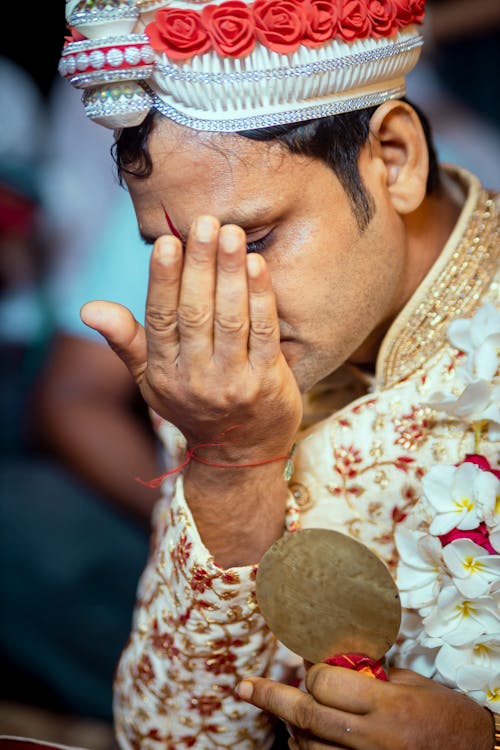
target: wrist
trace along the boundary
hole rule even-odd
[[[288,485],[283,476],[283,465],[274,463],[250,468],[230,469],[217,469],[190,461],[184,472],[184,495],[204,544],[213,555],[216,562],[222,568],[235,567],[258,563],[261,557],[271,544],[284,533],[286,509],[289,494]]]
[[[219,463],[216,456],[205,462],[191,459],[183,470],[184,480],[184,485],[194,488],[198,497],[211,496],[220,491],[220,498],[233,496],[237,493],[248,493],[258,505],[267,502],[269,495],[286,497],[288,492],[288,483],[285,477],[285,470],[291,452],[267,461],[253,460],[247,455],[240,457],[241,464],[237,462]]]

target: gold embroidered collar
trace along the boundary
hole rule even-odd
[[[424,280],[390,327],[383,341],[377,358],[376,379],[378,388],[386,388],[409,377],[445,344],[448,324],[456,317],[467,317],[472,312],[490,284],[499,267],[500,247],[500,218],[494,195],[483,188],[476,177],[463,169],[456,169],[459,179],[468,186],[468,195],[458,221],[443,250]]]

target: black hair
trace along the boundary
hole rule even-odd
[[[323,161],[333,170],[348,196],[361,231],[365,229],[373,214],[373,202],[360,177],[358,166],[358,157],[369,136],[371,118],[377,107],[371,107],[341,114],[307,121],[238,132],[239,136],[258,141],[277,141],[283,144],[291,153],[314,157]],[[120,182],[123,182],[123,174],[130,174],[136,177],[147,177],[151,174],[153,167],[147,144],[154,120],[158,113],[153,109],[140,126],[122,129],[113,148],[113,157],[117,166]],[[403,98],[417,113],[425,135],[429,158],[429,167],[427,183],[427,195],[436,192],[440,185],[440,173],[430,125],[426,116],[416,105]]]

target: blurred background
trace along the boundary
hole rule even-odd
[[[78,93],[56,74],[65,32],[64,2],[30,6],[30,30],[41,30],[34,55],[13,35],[6,34],[0,61],[0,420],[0,734],[16,734],[99,750],[111,750],[113,743],[111,719],[111,687],[116,662],[127,638],[137,582],[147,557],[150,517],[157,493],[135,482],[133,477],[149,478],[160,474],[165,463],[143,404],[124,367],[98,336],[81,324],[78,309],[89,299],[106,298],[126,304],[143,320],[149,251],[140,241],[129,196],[117,183],[110,154],[113,133],[86,120]],[[497,0],[430,0],[424,32],[426,43],[420,63],[408,78],[408,97],[429,115],[440,159],[472,170],[490,188],[500,191],[500,4]],[[12,9],[5,28],[18,30],[21,24]]]

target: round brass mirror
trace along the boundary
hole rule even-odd
[[[266,623],[279,640],[292,651],[313,664],[331,656],[344,653],[360,653],[376,660],[381,659],[396,640],[401,620],[401,606],[397,587],[386,565],[362,543],[342,533],[330,529],[310,528],[288,533],[276,541],[265,553],[259,564],[256,582],[257,602]]]

